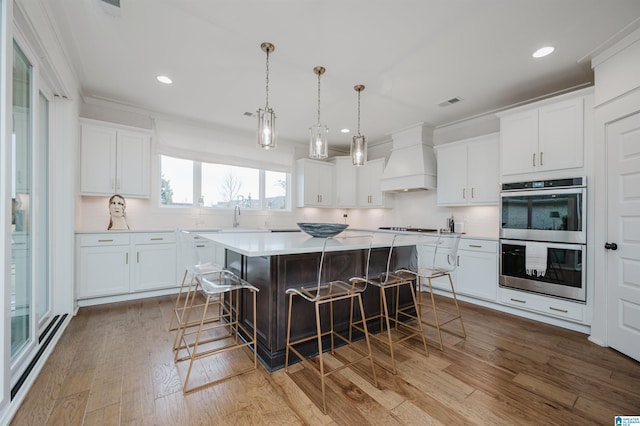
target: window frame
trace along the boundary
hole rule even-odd
[[[258,171],[258,192],[260,203],[259,207],[242,207],[255,212],[291,212],[293,207],[292,202],[292,183],[293,175],[291,172],[261,168],[257,168],[250,165],[228,164],[226,163],[195,160],[191,158],[174,156],[169,154],[158,153],[158,179],[156,185],[159,194],[157,206],[162,209],[185,209],[202,208],[214,211],[223,211],[235,209],[235,204],[228,207],[221,207],[202,205],[199,200],[202,198],[202,164],[209,164],[225,166],[249,168]],[[190,161],[193,166],[192,182],[193,184],[193,201],[189,204],[185,203],[165,204],[162,203],[162,180],[163,176],[162,163],[162,157]],[[285,204],[284,208],[278,209],[268,208],[266,197],[266,172],[282,173],[286,176],[285,192]]]

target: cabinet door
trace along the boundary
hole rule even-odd
[[[103,195],[113,194],[116,190],[116,156],[117,134],[116,129],[86,124],[81,125],[81,173],[80,192],[84,194]]]
[[[149,173],[150,151],[150,136],[143,133],[124,131],[118,131],[117,136],[117,161],[116,192],[127,196],[134,197],[149,198]]]
[[[78,294],[78,298],[85,298],[129,293],[130,289],[130,267],[129,244],[125,245],[93,246],[79,248],[79,268],[77,288]]]
[[[582,167],[584,163],[583,157],[584,101],[582,97],[561,102],[539,108],[539,132],[538,161],[540,170],[555,170]]]
[[[300,207],[310,206],[323,207],[328,207],[333,206],[334,164],[305,159],[301,159],[297,161],[297,183],[298,187],[297,206]]]
[[[437,159],[438,163],[437,172],[437,205],[460,205],[467,204],[469,195],[467,189],[467,144],[456,144],[451,146],[439,146],[437,150]]]
[[[171,287],[177,285],[176,278],[176,267],[177,255],[175,242],[168,244],[147,244],[135,246],[135,257],[132,261],[134,262],[133,291],[140,291]]]
[[[380,178],[384,171],[384,159],[379,159],[375,160],[367,161],[364,166],[357,167],[357,189],[358,207],[384,207],[385,203],[385,195],[380,189]]]
[[[333,159],[335,167],[335,190],[334,195],[335,203],[335,207],[356,207],[357,193],[357,167],[353,166],[351,157],[337,157]]]
[[[467,199],[470,204],[499,204],[499,139],[497,134],[489,135],[481,140],[470,142],[467,146]],[[440,177],[437,184],[440,185]],[[438,187],[438,196],[440,192]]]
[[[502,117],[500,121],[501,169],[503,175],[518,174],[536,171],[535,168],[538,163],[538,110],[534,109]]]
[[[331,207],[334,202],[333,191],[334,193],[334,165],[327,163],[317,163],[317,173],[316,175],[319,198],[319,206],[327,207]]]
[[[454,284],[458,294],[461,294],[493,301],[497,300],[498,277],[497,254],[473,251],[459,250],[458,255],[457,280]]]

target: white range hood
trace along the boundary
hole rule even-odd
[[[392,134],[393,147],[388,161],[380,181],[382,191],[391,192],[401,192],[419,190],[435,189],[437,180],[436,165],[436,159],[433,147],[433,128],[423,123]]]

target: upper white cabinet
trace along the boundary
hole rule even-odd
[[[149,198],[150,133],[90,120],[82,120],[81,127],[81,173],[80,192],[84,195],[110,195],[118,193],[124,196],[143,198]]]
[[[438,166],[437,171],[438,175],[437,202],[438,206],[471,205],[490,205],[499,203],[499,133],[487,135],[443,145],[436,146]]]
[[[352,164],[351,156],[338,156],[331,159],[335,167],[335,180],[334,203],[333,207],[342,208],[378,208],[386,206],[386,194],[380,190],[380,178],[383,173],[385,165],[385,159],[368,160],[363,166],[356,167]]]
[[[297,198],[296,203],[298,207],[332,207],[334,203],[333,201],[334,183],[334,172],[335,166],[331,163],[307,159],[298,159],[296,168]]]
[[[380,190],[380,178],[384,172],[385,162],[384,158],[369,160],[362,166],[359,167],[351,166],[357,168],[357,203],[358,207],[385,207],[386,203],[386,194]]]
[[[500,114],[501,168],[502,175],[511,175],[577,168],[584,167],[585,100],[587,95],[582,90],[579,95],[564,95],[553,100],[547,100],[543,101]]]
[[[357,168],[352,163],[351,156],[339,156],[331,159],[331,160],[335,167],[335,202],[333,206],[343,208],[353,208],[357,207]]]

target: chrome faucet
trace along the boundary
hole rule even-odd
[[[240,208],[237,204],[234,208],[234,212],[233,225],[234,228],[239,226],[238,225],[240,224],[239,220],[240,212]]]

